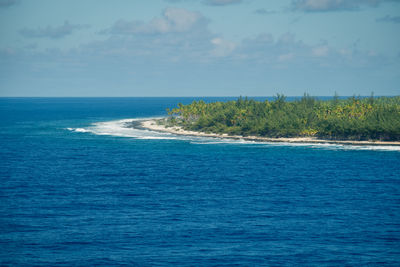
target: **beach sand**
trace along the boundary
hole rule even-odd
[[[328,140],[311,137],[282,138],[271,138],[255,136],[242,136],[225,134],[209,133],[205,133],[201,132],[184,130],[179,126],[167,127],[164,125],[160,124],[159,125],[155,119],[153,120],[145,120],[140,122],[140,126],[146,129],[155,131],[173,133],[171,134],[190,136],[206,137],[221,138],[226,138],[238,140],[242,140],[262,142],[275,142],[298,143],[318,143],[337,144],[360,145],[381,145],[400,146],[400,142],[394,141],[364,141],[342,140]]]

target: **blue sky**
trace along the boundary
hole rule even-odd
[[[400,95],[400,0],[150,0],[84,0],[0,0],[0,96],[239,96],[268,96],[280,93],[291,96],[301,95],[305,92],[315,95],[333,95],[335,91],[341,95],[369,95],[372,91],[376,95]]]

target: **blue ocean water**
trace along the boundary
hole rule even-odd
[[[194,98],[1,98],[0,103],[0,265],[135,265],[139,266],[188,265],[242,265],[247,266],[270,265],[377,265],[400,266],[400,147],[268,144],[205,138],[185,137],[123,127],[125,120],[164,116],[166,107],[174,107],[178,102],[189,103]],[[229,98],[206,98],[207,101],[224,100]]]

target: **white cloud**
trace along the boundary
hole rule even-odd
[[[211,42],[214,46],[214,48],[211,52],[212,55],[217,57],[221,57],[226,56],[232,53],[234,50],[236,46],[235,43],[225,40],[221,38],[215,38],[211,40]]]
[[[329,49],[327,45],[322,45],[324,46],[319,46],[312,49],[312,55],[318,57],[323,57],[328,55],[329,51]]]
[[[161,17],[154,18],[150,22],[146,23],[139,21],[130,21],[120,20],[115,23],[112,27],[101,32],[101,33],[118,34],[162,34],[167,33],[186,32],[193,29],[196,26],[207,24],[204,18],[200,13],[191,11],[185,9],[177,8],[166,8],[163,13]]]
[[[286,53],[288,54],[283,54],[278,56],[278,61],[280,62],[284,62],[289,61],[294,58],[294,54],[292,53]]]
[[[167,8],[164,13],[164,18],[165,16],[164,22],[167,26],[168,24],[171,31],[176,31],[180,32],[187,31],[197,22],[201,19],[201,15],[199,13],[177,8]]]
[[[163,0],[171,3],[186,2],[196,2],[201,1],[202,4],[214,6],[223,6],[227,5],[236,4],[243,2],[243,0]]]
[[[299,0],[298,5],[304,9],[311,11],[323,10],[338,9],[351,7],[348,0],[346,4],[346,1],[342,0],[306,0],[304,1],[300,1]]]
[[[202,2],[208,5],[221,6],[225,5],[236,4],[242,2],[242,0],[205,0]]]

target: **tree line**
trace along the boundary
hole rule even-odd
[[[336,95],[330,100],[320,100],[307,94],[295,101],[287,101],[285,96],[278,94],[273,101],[257,101],[252,99],[240,97],[234,101],[206,103],[202,100],[193,102],[187,105],[180,104],[175,108],[167,111],[170,116],[168,120],[168,125],[179,125],[188,130],[248,136],[277,137],[316,137],[328,139],[347,140],[382,140],[386,141],[400,140],[400,96],[390,97],[352,97],[345,99],[341,99]]]

